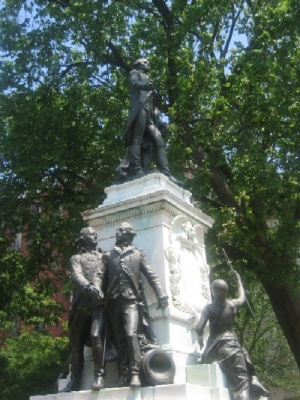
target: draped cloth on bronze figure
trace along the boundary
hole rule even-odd
[[[215,339],[209,338],[205,349],[202,356],[202,364],[218,362],[227,379],[229,387],[235,396],[247,389],[250,385],[249,378],[249,368],[253,368],[246,351],[242,347],[238,341],[236,334],[232,332],[225,332],[214,338]]]

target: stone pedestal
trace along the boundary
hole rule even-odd
[[[128,221],[132,224],[137,234],[134,241],[135,246],[146,251],[151,266],[158,275],[169,298],[170,305],[166,310],[157,309],[158,304],[155,296],[148,284],[144,282],[146,296],[151,317],[153,321],[153,329],[159,344],[172,354],[176,367],[175,383],[185,383],[185,366],[196,362],[199,355],[194,327],[204,306],[210,302],[209,276],[209,268],[206,261],[204,235],[208,228],[212,226],[213,220],[191,204],[191,193],[170,182],[168,178],[158,172],[139,179],[119,185],[112,186],[106,189],[107,199],[98,208],[84,212],[83,219],[98,232],[99,245],[103,251],[112,249],[115,242],[115,231],[122,221]]]

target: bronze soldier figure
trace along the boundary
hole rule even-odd
[[[159,171],[169,177],[175,183],[179,182],[170,174],[166,152],[166,147],[160,130],[159,129],[160,125],[157,115],[157,94],[153,83],[148,75],[149,69],[149,64],[146,59],[141,58],[135,61],[134,65],[129,77],[129,84],[131,99],[131,105],[124,134],[125,138],[125,144],[128,146],[127,151],[121,163],[117,169],[120,178],[124,179],[129,176],[140,177],[145,174],[144,169],[147,165],[143,161],[142,150],[146,148],[145,142],[149,142],[153,144],[157,167]]]
[[[240,276],[237,272],[233,270],[234,278],[237,284],[238,290],[238,299],[227,300],[228,286],[224,280],[218,279],[212,282],[211,288],[214,298],[213,302],[205,307],[203,311],[200,319],[195,329],[199,337],[200,347],[203,347],[203,332],[208,320],[209,322],[210,334],[204,351],[202,357],[202,363],[211,363],[217,361],[225,374],[228,382],[229,388],[233,396],[234,400],[249,400],[251,394],[257,397],[262,396],[268,397],[271,394],[259,382],[252,364],[245,349],[241,346],[234,331],[234,322],[237,309],[243,306],[246,300],[245,293]]]
[[[72,281],[74,286],[74,290],[69,319],[69,334],[71,349],[71,377],[69,383],[61,392],[68,392],[76,390],[80,390],[81,377],[84,364],[84,344],[91,344],[94,364],[94,371],[95,379],[91,389],[95,390],[99,390],[104,387],[105,381],[105,372],[102,363],[102,346],[101,335],[103,331],[105,321],[104,316],[104,301],[103,294],[101,289],[104,271],[104,267],[102,261],[102,254],[96,250],[97,244],[97,234],[94,229],[89,227],[81,229],[77,242],[81,249],[79,253],[71,257],[69,261]]]
[[[138,387],[141,385],[139,374],[141,359],[141,351],[138,339],[139,330],[143,316],[139,308],[139,304],[141,300],[140,292],[142,291],[141,277],[141,273],[145,276],[158,297],[160,307],[164,308],[168,306],[168,299],[162,288],[159,279],[147,262],[145,253],[135,247],[132,243],[133,239],[136,234],[132,226],[127,222],[123,222],[116,232],[116,244],[112,251],[108,252],[103,255],[103,262],[106,268],[107,280],[106,284],[107,286],[106,294],[107,302],[107,317],[112,330],[112,337],[118,351],[119,386],[126,386],[128,375],[130,372],[130,387]]]

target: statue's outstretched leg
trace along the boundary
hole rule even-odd
[[[144,176],[145,174],[142,168],[141,161],[141,140],[137,139],[134,139],[130,149],[130,165],[134,176],[139,177]]]
[[[249,388],[248,388],[244,390],[238,394],[234,396],[234,400],[250,400],[250,397]]]
[[[264,387],[259,381],[257,376],[255,375],[253,375],[251,385],[252,383],[252,388],[253,392],[259,396],[268,397],[272,394],[266,389]]]

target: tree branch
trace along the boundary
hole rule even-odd
[[[97,64],[95,61],[82,61],[80,62],[75,62],[68,65],[67,65],[65,70],[61,73],[60,77],[63,78],[74,68],[83,67],[90,65]]]
[[[222,204],[231,207],[233,207],[238,210],[239,206],[234,198],[233,194],[224,179],[224,176],[226,176],[230,179],[232,179],[232,175],[229,167],[225,164],[220,167],[211,167],[211,174],[210,179],[211,185],[215,193]],[[193,156],[196,162],[196,164],[201,165],[208,156],[207,151],[205,151],[203,147],[196,145],[192,135],[191,134],[189,127],[187,127],[185,141],[190,145],[193,150]]]
[[[201,196],[200,199],[200,201],[211,205],[214,208],[218,210],[220,210],[222,208],[222,204],[206,196]]]
[[[111,40],[109,40],[108,45],[109,49],[111,50],[113,55],[114,55],[115,59],[117,62],[116,64],[120,67],[122,68],[129,73],[131,69],[131,68],[124,60],[121,53],[117,47],[113,44]]]
[[[222,175],[217,169],[213,169],[212,172],[210,179],[211,185],[215,193],[224,205],[235,208],[237,211],[239,208],[239,206],[234,197],[229,187],[225,182]]]
[[[234,7],[233,5],[232,16],[232,23],[230,28],[228,37],[227,38],[226,43],[222,52],[221,55],[222,58],[225,58],[228,52],[228,51],[232,38],[236,24],[242,10],[240,9],[237,14],[235,18],[234,15]]]
[[[70,6],[70,0],[49,0],[50,2],[55,3],[63,7],[64,8],[68,8],[66,7]]]
[[[163,19],[168,28],[169,27],[173,24],[173,17],[171,12],[167,6],[164,0],[152,0],[153,5],[156,7]]]
[[[110,41],[109,41],[107,45],[110,50],[111,50],[113,57],[108,54],[101,54],[99,58],[102,58],[104,62],[117,66],[123,69],[127,72],[129,73],[131,69],[131,68],[124,60],[121,53],[115,45]],[[61,74],[61,78],[64,78],[73,68],[84,67],[88,66],[89,65],[96,65],[99,63],[96,61],[78,61],[80,62],[75,62],[70,64],[66,66],[66,68]]]

